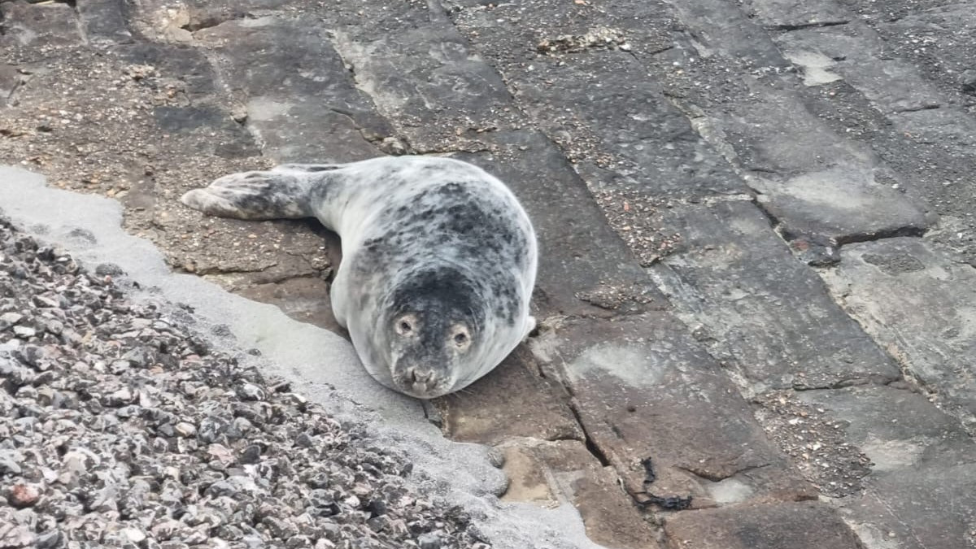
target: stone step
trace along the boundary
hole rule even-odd
[[[569,320],[543,333],[532,345],[541,363],[564,372],[578,416],[590,440],[621,475],[625,488],[639,501],[648,501],[651,496],[693,497],[691,504],[696,508],[727,505],[747,501],[791,501],[815,498],[817,493],[799,477],[794,468],[769,441],[734,384],[712,358],[691,339],[685,326],[665,312],[651,312],[609,321]]]
[[[673,549],[828,549],[859,549],[863,546],[849,528],[829,506],[815,502],[767,505],[745,505],[714,510],[705,510],[692,513],[680,513],[666,520],[665,529],[669,537],[669,547]]]
[[[870,474],[863,478],[861,490],[835,501],[844,519],[855,531],[867,547],[896,547],[908,549],[954,549],[969,546],[974,540],[973,521],[976,504],[976,445],[957,420],[941,411],[923,393],[887,386],[863,386],[838,390],[806,391],[795,394],[795,400],[811,410],[806,422],[819,415],[821,420],[840,426],[844,439],[870,459]],[[823,448],[819,453],[831,453],[831,448]]]
[[[841,252],[842,261],[838,267],[823,273],[824,279],[844,306],[889,353],[898,359],[905,370],[945,401],[948,406],[957,407],[972,427],[976,427],[976,381],[970,357],[976,349],[976,332],[973,328],[976,317],[976,271],[971,266],[953,261],[922,239],[898,238],[845,246]]]
[[[793,257],[788,247],[771,229],[769,220],[753,203],[745,201],[725,201],[707,205],[679,205],[661,212],[661,223],[678,231],[682,236],[681,250],[648,269],[687,325],[698,328],[694,335],[707,346],[713,355],[738,372],[753,393],[762,393],[770,389],[827,387],[868,382],[886,383],[900,378],[900,370],[863,330],[834,301],[823,282],[815,272]]]

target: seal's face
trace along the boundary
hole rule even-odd
[[[477,309],[472,307],[476,295],[456,271],[435,270],[419,273],[402,285],[394,295],[394,306],[385,331],[389,334],[390,366],[393,380],[400,391],[417,398],[431,399],[451,392],[459,380],[459,373],[470,369],[467,365],[471,361],[479,342],[479,321],[473,313]]]

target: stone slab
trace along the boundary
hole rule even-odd
[[[3,32],[0,32],[0,47],[27,46],[35,48],[64,46],[81,44],[84,40],[80,33],[75,10],[66,3],[31,4],[24,2],[5,2],[0,7],[0,16]]]
[[[692,37],[694,46],[701,57],[721,57],[735,64],[743,64],[755,70],[763,71],[789,68],[789,62],[784,59],[766,32],[735,5],[721,0],[709,0],[690,2],[665,0],[676,18]]]
[[[521,17],[511,17],[513,8],[459,17],[460,23],[479,52],[488,57],[510,82],[518,82],[513,95],[523,111],[564,150],[592,189],[624,187],[639,189],[650,194],[685,197],[749,192],[742,180],[733,173],[731,166],[700,137],[683,113],[670,102],[659,83],[651,78],[633,53],[632,28],[626,27],[627,19],[591,11],[576,19],[567,17],[565,4],[535,0],[517,8]],[[546,24],[544,28],[521,26],[529,11]],[[552,50],[525,52],[525,43],[551,44]],[[598,26],[602,23],[621,25],[625,30]]]
[[[976,350],[976,271],[968,265],[957,263],[930,247],[923,239],[896,238],[847,246],[842,249],[840,266],[824,273],[824,278],[846,308],[887,351],[901,362],[903,368],[951,406],[958,406],[973,423],[976,412],[976,379],[970,358]]]
[[[776,220],[786,238],[810,237],[845,242],[897,233],[918,234],[928,226],[923,211],[903,194],[885,183],[896,178],[868,147],[841,137],[809,112],[792,92],[773,88],[748,78],[751,94],[750,99],[734,102],[725,113],[710,114],[737,155],[738,166],[751,173],[748,184],[760,193],[759,202]]]
[[[890,387],[856,387],[842,390],[802,392],[795,395],[799,400],[824,412],[832,421],[841,422],[846,438],[871,460],[871,474],[864,478],[864,492],[839,501],[841,513],[868,549],[895,547],[907,549],[946,549],[970,546],[975,539],[972,527],[976,518],[976,445],[957,420],[941,411],[921,393]]]
[[[127,9],[125,0],[78,0],[75,4],[84,34],[90,44],[109,46],[131,43],[133,39],[126,16]]]
[[[290,19],[269,16],[255,19],[229,21],[197,32],[195,37],[213,51],[218,58],[217,66],[236,99],[244,105],[247,125],[262,142],[265,154],[278,162],[349,162],[377,156],[382,153],[371,144],[389,136],[392,128],[375,111],[370,100],[356,89],[352,76],[330,44],[325,28]]]
[[[531,456],[545,473],[551,491],[559,500],[571,502],[579,511],[589,538],[595,542],[610,549],[657,549],[659,535],[635,505],[633,500],[620,486],[617,474],[612,467],[605,467],[588,451],[581,441],[558,441],[552,443],[536,445],[529,450]]]
[[[529,438],[540,440],[584,440],[584,435],[569,406],[565,389],[554,380],[543,377],[535,360],[525,346],[520,346],[490,374],[458,394],[443,397],[436,403],[442,410],[443,428],[447,436],[454,440],[487,444],[498,444],[510,439]]]
[[[801,0],[746,0],[742,6],[744,12],[751,17],[755,17],[765,26],[776,29],[793,30],[799,28],[821,26],[831,26],[850,22],[851,16],[842,6],[829,0],[822,0],[815,2],[805,2]]]
[[[903,59],[885,54],[887,45],[871,28],[861,22],[847,25],[805,29],[781,35],[776,38],[788,56],[795,57],[803,53],[815,53],[828,58],[828,66],[824,68],[841,76],[859,90],[880,110],[886,114],[937,108],[946,104],[946,100],[932,84],[922,78],[914,66]]]
[[[855,383],[892,381],[901,376],[898,368],[860,327],[833,301],[821,279],[804,264],[796,260],[788,247],[771,229],[769,220],[753,203],[746,201],[726,201],[708,205],[679,205],[663,212],[663,223],[673,228],[682,235],[682,250],[666,258],[648,271],[687,324],[695,329],[696,338],[708,347],[711,354],[736,371],[758,394],[770,389],[827,387]]]
[[[4,63],[0,63],[0,108],[7,106],[11,99],[16,89],[20,86],[24,79],[15,66],[9,65]]]
[[[669,546],[673,549],[828,549],[862,549],[858,539],[830,506],[813,502],[753,506],[745,505],[722,509],[680,513],[668,518],[665,523],[665,530],[669,537]]]
[[[711,357],[690,338],[686,327],[666,313],[653,312],[610,321],[587,320],[568,321],[543,333],[530,345],[541,363],[561,370],[573,395],[576,412],[592,444],[619,473],[627,490],[639,500],[647,501],[647,490],[657,496],[693,496],[693,507],[706,507],[747,501],[808,499],[816,495],[779,452],[771,445],[736,388]],[[646,460],[651,458],[655,479],[647,486]]]
[[[392,5],[376,4],[359,4],[357,12],[346,14],[346,18],[334,32],[334,44],[345,62],[351,66],[358,86],[371,96],[382,113],[395,123],[400,133],[418,153],[447,152],[453,150],[469,150],[481,148],[480,137],[490,132],[518,129],[520,125],[507,88],[500,75],[477,54],[469,49],[466,42],[437,3],[425,4],[397,3]]]

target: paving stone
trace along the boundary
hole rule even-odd
[[[863,24],[854,23],[847,25],[805,29],[777,36],[777,42],[785,48],[785,54],[794,57],[804,53],[816,53],[829,59],[829,70],[841,76],[859,90],[885,114],[936,108],[946,103],[945,99],[935,87],[923,79],[912,64],[902,59],[885,54],[887,47],[875,31]]]
[[[530,344],[541,363],[561,368],[574,398],[576,411],[590,440],[619,472],[629,493],[646,502],[645,490],[657,496],[693,496],[692,506],[705,507],[746,501],[807,499],[816,495],[776,449],[771,446],[749,408],[725,373],[689,336],[685,327],[668,314],[654,312],[608,322],[586,319],[565,322],[544,333]],[[646,486],[646,459],[651,458],[656,481]]]
[[[835,511],[826,505],[814,502],[802,502],[771,505],[743,505],[730,508],[679,513],[666,519],[665,530],[669,537],[669,546],[675,549],[780,549],[788,547],[796,549],[858,549],[862,547],[854,533],[848,528]]]
[[[899,56],[903,56],[913,62],[926,77],[939,85],[942,90],[962,100],[972,115],[974,103],[971,97],[974,91],[971,84],[972,72],[967,76],[966,71],[972,69],[972,59],[976,51],[976,6],[965,3],[954,3],[949,5],[919,10],[900,19],[879,21],[875,23],[878,32],[892,44],[892,48]]]
[[[894,547],[909,549],[947,549],[971,546],[974,539],[973,525],[976,520],[976,445],[957,420],[941,411],[922,394],[892,387],[867,386],[831,391],[808,391],[796,394],[799,400],[824,412],[833,420],[843,422],[845,436],[871,459],[872,473],[865,480],[864,493],[839,501],[842,515],[868,549]]]
[[[667,4],[692,37],[694,47],[702,58],[717,55],[741,64],[758,71],[789,69],[789,62],[784,59],[767,33],[734,4],[718,0],[707,0],[692,2],[669,0]]]
[[[829,26],[847,23],[850,19],[850,15],[843,7],[828,0],[821,0],[817,2],[804,2],[800,0],[746,0],[742,6],[743,10],[748,16],[757,18],[764,26],[787,30],[815,26]]]
[[[826,38],[827,29],[822,29],[817,40],[833,49],[825,50],[832,55],[859,57],[873,50],[877,56],[846,67],[843,80],[806,89],[803,93],[806,106],[833,129],[872,148],[896,174],[895,179],[883,178],[886,183],[899,186],[916,203],[925,204],[927,218],[938,221],[946,230],[932,232],[929,237],[943,246],[958,252],[963,260],[976,266],[976,221],[969,214],[976,206],[968,182],[974,158],[973,147],[976,142],[976,122],[959,108],[952,105],[952,98],[938,92],[915,70],[913,75],[897,69],[892,72],[897,78],[885,80],[886,67],[881,73],[875,68],[897,63],[903,68],[906,64],[886,52],[889,41],[874,45],[864,42],[865,34],[851,32]],[[889,97],[893,100],[911,97],[907,94],[918,93],[916,100],[942,104],[939,108],[891,112],[866,97]],[[797,36],[796,42],[781,41],[790,53],[791,44],[812,44],[803,37],[813,34],[813,30],[788,33],[785,37]],[[794,53],[821,55],[811,47],[801,46]],[[862,72],[878,78],[863,78]],[[839,26],[831,32],[844,33]]]
[[[9,65],[4,63],[0,63],[0,108],[7,106],[16,89],[20,86],[24,78],[19,72],[15,66]]]
[[[586,125],[580,137],[592,134],[599,147],[592,155],[583,155],[577,169],[586,175],[591,187],[624,187],[637,188],[657,196],[699,197],[720,194],[746,193],[749,189],[732,170],[727,161],[714,151],[691,126],[686,116],[671,105],[658,85],[646,76],[646,71],[629,53],[617,51],[598,51],[579,55],[569,59],[539,59],[533,65],[533,70],[509,75],[520,81],[518,97],[549,135],[569,134],[574,142],[577,137],[572,135],[574,123]],[[607,83],[607,74],[619,75],[619,81]],[[606,153],[612,160],[602,158]]]
[[[717,0],[691,3],[677,2],[670,5],[694,38],[698,55],[686,56],[679,69],[642,60],[656,78],[679,81],[682,95],[687,87],[705,88],[701,93],[688,92],[681,101],[694,116],[697,129],[746,175],[748,185],[759,192],[764,207],[777,219],[786,237],[816,237],[841,241],[858,240],[881,234],[904,232],[918,234],[928,225],[919,207],[887,183],[898,178],[865,146],[843,138],[807,111],[802,100],[790,90],[797,80],[788,74],[793,68],[759,26],[731,4]]]
[[[659,547],[657,533],[636,507],[632,499],[620,486],[616,471],[611,467],[603,467],[581,442],[568,440],[533,446],[529,451],[530,459],[536,462],[540,471],[545,471],[544,479],[554,484],[548,488],[562,501],[570,501],[578,510],[586,527],[587,536],[593,541],[609,548],[622,549],[655,549]]]
[[[681,205],[666,211],[662,222],[677,229],[683,238],[683,252],[670,256],[649,270],[685,322],[696,329],[695,336],[707,346],[712,354],[740,373],[757,393],[770,389],[822,387],[869,381],[888,382],[900,377],[900,371],[863,331],[832,299],[822,281],[812,270],[794,258],[789,249],[770,228],[769,220],[750,201],[728,201],[707,205]]]
[[[321,327],[336,333],[342,333],[343,329],[336,321],[332,310],[329,295],[330,286],[323,278],[312,276],[291,278],[276,282],[261,283],[259,276],[237,282],[240,286],[237,292],[244,297],[279,307],[283,313],[294,319]]]
[[[568,404],[568,395],[563,387],[553,380],[542,377],[535,361],[525,346],[520,346],[489,375],[472,385],[461,394],[450,395],[439,400],[438,404],[443,410],[444,432],[453,440],[491,444],[498,444],[508,439],[527,437],[542,440],[584,440],[584,435]]]
[[[113,53],[117,54],[125,61],[133,65],[148,66],[166,78],[175,80],[181,83],[180,90],[191,103],[208,99],[218,91],[215,83],[216,75],[206,55],[198,49],[184,46],[138,41],[132,44],[123,44],[112,48]]]
[[[518,83],[514,94],[522,110],[565,150],[591,188],[614,187],[636,188],[657,195],[701,197],[707,195],[749,192],[746,186],[722,157],[695,132],[685,115],[672,105],[657,82],[648,77],[646,69],[634,58],[627,18],[587,13],[585,17],[567,18],[565,4],[538,0],[517,6],[518,17],[512,16],[512,9],[479,10],[458,18],[475,45],[511,81]],[[526,43],[539,42],[544,34],[556,44],[573,43],[553,52],[525,52]],[[628,33],[607,30],[602,33],[590,30],[603,21],[627,28]],[[545,28],[527,28],[520,23],[530,14],[544,22]]]
[[[374,157],[382,153],[370,143],[390,136],[391,128],[373,109],[371,102],[356,89],[351,75],[329,43],[325,29],[292,19],[265,17],[256,20],[231,21],[197,32],[195,36],[213,50],[219,59],[218,66],[235,96],[246,106],[247,124],[262,142],[265,154],[278,162],[348,162]]]
[[[131,43],[133,39],[126,18],[126,5],[125,0],[78,0],[76,6],[84,33],[89,43],[108,46],[120,44]]]
[[[5,2],[0,7],[0,16],[3,32],[0,32],[0,47],[22,46],[41,47],[75,45],[84,42],[79,32],[76,11],[66,3],[30,4],[23,2]]]
[[[976,272],[972,267],[952,261],[932,248],[922,239],[896,238],[850,245],[842,249],[842,261],[836,269],[824,272],[824,278],[845,307],[890,354],[898,359],[906,370],[952,405],[959,406],[972,420],[976,410],[976,378],[969,360],[976,348],[973,326],[976,321]]]
[[[381,112],[396,123],[402,136],[407,138],[414,151],[420,153],[480,149],[479,138],[487,132],[517,129],[520,125],[511,103],[511,96],[498,73],[467,47],[464,39],[439,8],[432,9],[425,5],[398,3],[393,5],[358,5],[359,10],[345,25],[335,31],[335,44],[345,62],[352,66],[357,84],[373,98]]]
[[[741,167],[751,172],[750,185],[761,193],[760,203],[780,223],[785,236],[790,239],[805,236],[831,239],[841,242],[863,239],[880,234],[919,233],[929,226],[923,212],[900,192],[881,182],[895,177],[867,147],[841,138],[808,112],[793,95],[752,82],[754,97],[750,102],[736,103],[718,122],[738,156]]]

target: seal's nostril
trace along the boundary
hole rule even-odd
[[[431,381],[433,381],[433,372],[429,370],[410,369],[410,377],[411,381],[415,384],[430,384]]]

